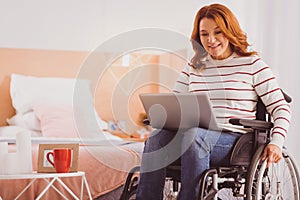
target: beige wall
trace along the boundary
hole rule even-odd
[[[122,117],[126,117],[126,113],[121,113],[113,110],[125,110],[133,126],[137,124],[138,116],[143,110],[138,98],[138,94],[142,92],[158,92],[158,85],[154,83],[157,82],[158,72],[157,64],[158,60],[158,55],[138,55],[132,55],[139,59],[133,59],[129,67],[123,67],[118,59],[111,65],[100,78],[94,94],[95,106],[97,111],[102,119],[107,120],[123,120]],[[76,77],[80,68],[85,61],[89,54],[88,52],[66,51],[44,50],[20,49],[0,48],[0,125],[6,125],[6,119],[14,115],[15,111],[12,106],[9,92],[10,74],[15,73],[36,76],[59,77]],[[144,66],[145,64],[149,65],[146,70],[141,73],[137,71],[139,66]],[[135,82],[132,89],[132,81],[137,80],[146,80],[146,84],[140,86],[141,82]],[[121,85],[125,91],[126,96],[117,88]],[[136,80],[137,74],[141,76]],[[113,105],[115,108],[111,109]],[[118,113],[116,116],[114,112]],[[114,96],[114,102],[112,96]]]

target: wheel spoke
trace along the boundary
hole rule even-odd
[[[250,171],[249,179],[247,183],[247,200],[280,200],[284,199],[295,200],[299,200],[299,194],[298,173],[296,167],[293,162],[289,156],[285,156],[279,163],[274,163],[269,166],[269,168],[265,169],[263,163],[259,160],[254,164],[252,164]]]

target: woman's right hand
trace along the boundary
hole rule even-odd
[[[273,163],[277,163],[281,160],[283,156],[282,157],[282,152],[281,148],[274,144],[269,144],[265,147],[262,157],[263,162],[264,160],[268,159],[267,162],[267,167],[268,167]]]

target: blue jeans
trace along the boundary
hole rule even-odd
[[[242,134],[232,133],[224,133],[198,128],[193,128],[179,131],[159,130],[153,131],[150,136],[146,141],[142,158],[140,179],[137,192],[136,200],[159,200],[163,199],[163,191],[166,174],[166,166],[167,166],[181,157],[181,188],[179,196],[179,200],[189,200],[198,199],[199,187],[199,181],[202,173],[212,165],[229,165],[229,160],[232,148],[235,143]]]

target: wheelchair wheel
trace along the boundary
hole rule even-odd
[[[283,159],[278,163],[274,163],[268,168],[266,168],[267,161],[262,162],[260,158],[264,148],[262,145],[254,155],[248,172],[248,176],[246,184],[246,200],[299,200],[299,173],[295,162],[293,159],[285,149],[283,149]]]
[[[216,169],[209,169],[203,176],[200,180],[200,188],[198,200],[220,200],[224,199],[229,200],[241,200],[244,198],[240,197],[235,197],[232,192],[232,189],[230,188],[225,188],[218,190],[214,188],[218,188],[219,186],[217,182],[218,177],[218,173]]]
[[[139,174],[140,168],[139,166],[132,168],[128,175],[122,192],[121,196],[119,200],[135,200],[136,198],[137,189],[139,180]],[[164,195],[163,199],[166,200],[176,200],[178,195],[178,192],[180,187],[180,183],[175,181],[170,178],[166,178],[166,182],[164,190]],[[175,189],[174,185],[175,183],[175,185],[177,189]]]
[[[136,195],[139,178],[138,174],[140,170],[140,167],[138,166],[136,167],[134,167],[129,173],[126,180],[123,191],[121,195],[120,200],[134,200],[136,199]]]

